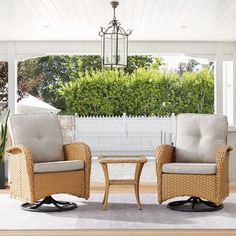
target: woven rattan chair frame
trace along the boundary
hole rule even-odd
[[[60,193],[66,193],[83,198],[88,199],[90,194],[90,183],[91,161],[91,153],[90,149],[86,144],[78,142],[73,143],[64,145],[64,151],[66,160],[83,160],[85,164],[85,168],[82,170],[60,172],[38,173],[34,173],[33,168],[33,162],[31,150],[26,146],[21,145],[9,147],[7,151],[9,155],[9,163],[10,185],[10,195],[15,198],[28,202],[32,204],[41,199],[50,195]]]
[[[165,144],[159,146],[156,151],[156,163],[157,183],[158,201],[161,205],[162,202],[175,197],[184,196],[194,196],[206,199],[214,203],[219,206],[223,201],[229,194],[229,173],[228,169],[229,163],[229,153],[232,149],[232,146],[224,145],[220,147],[217,153],[216,160],[216,175],[182,174],[168,174],[162,172],[162,166],[166,163],[170,163],[175,161],[175,150],[174,146]]]

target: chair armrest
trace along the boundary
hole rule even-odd
[[[162,201],[162,165],[166,163],[169,163],[174,162],[175,156],[175,150],[174,146],[165,144],[163,144],[159,146],[156,151],[156,168],[157,182],[158,198],[158,202],[161,203]]]
[[[221,174],[225,171],[224,170],[226,163],[228,166],[228,162],[229,152],[233,150],[234,149],[230,146],[228,145],[224,145],[220,147],[217,152],[216,161],[216,168],[217,174]]]
[[[229,152],[234,149],[232,147],[227,145],[222,145],[218,150],[216,157],[216,183],[217,187],[216,190],[217,190],[216,194],[217,200],[216,202],[219,204],[222,202],[222,198],[223,199],[229,195]]]
[[[80,142],[74,142],[72,143],[63,145],[66,158],[66,160],[83,160],[85,163],[90,164],[91,162],[91,151],[88,145],[84,143]]]
[[[156,162],[157,166],[160,166],[160,168],[163,164],[168,163],[174,162],[175,154],[175,147],[171,145],[165,144],[163,144],[159,146],[156,151]]]
[[[34,173],[33,170],[33,164],[32,153],[29,147],[28,147],[24,145],[18,145],[14,146],[11,146],[6,149],[6,152],[10,155],[9,160],[10,162],[12,158],[13,159],[20,159],[20,162],[23,164],[22,167],[25,167],[28,175],[32,175],[32,177]]]
[[[10,194],[15,197],[22,199],[25,201],[32,203],[35,201],[35,178],[33,167],[32,151],[26,146],[20,145],[17,146],[12,146],[10,147],[6,150],[9,155],[8,161],[9,165],[9,172]]]
[[[90,194],[90,182],[91,164],[91,160],[92,158],[91,151],[88,145],[80,142],[73,142],[75,143],[67,144],[63,145],[65,154],[66,160],[83,160],[85,164],[85,171],[84,169],[85,175],[85,188],[86,194],[85,198],[88,199]]]
[[[175,154],[175,147],[171,145],[165,144],[163,144],[159,146],[156,151],[156,167],[157,175],[159,175],[159,179],[161,177],[162,169],[162,165],[166,163],[170,163],[174,162]]]

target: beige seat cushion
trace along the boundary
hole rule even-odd
[[[34,166],[34,172],[36,173],[53,172],[72,171],[73,170],[80,170],[84,168],[84,161],[80,160],[73,160],[69,161],[59,161],[53,162],[35,163]]]
[[[216,164],[212,163],[167,163],[169,164],[164,164],[162,167],[162,172],[166,173],[179,174],[215,174],[216,172]]]
[[[59,120],[56,114],[18,114],[16,115],[12,115],[10,119],[10,123],[13,142],[13,145],[26,145],[31,149],[32,153],[33,160],[35,163],[40,162],[61,161],[65,160],[64,156],[63,147],[63,142]]]
[[[227,120],[226,116],[221,115],[203,114],[181,114],[177,116],[176,148],[176,162],[188,162],[199,163],[203,162],[208,163],[216,163],[216,155],[219,147],[226,144],[227,128]]]

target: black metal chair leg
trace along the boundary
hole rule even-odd
[[[198,197],[193,196],[189,198],[190,199],[179,201],[174,201],[167,204],[167,207],[172,210],[188,212],[208,212],[215,211],[223,209],[223,204],[219,205],[219,206],[214,203],[209,201],[205,201]]]
[[[49,197],[45,197],[42,201],[39,202],[39,201],[33,204],[27,203],[22,204],[21,207],[23,210],[37,212],[55,212],[66,211],[71,210],[77,208],[77,206],[75,203],[71,202],[61,201],[57,201],[53,198],[51,196],[47,196]],[[52,205],[54,206],[49,206]]]

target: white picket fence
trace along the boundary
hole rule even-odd
[[[128,116],[124,113],[123,116],[97,116],[87,117],[75,116],[75,139],[87,143],[91,148],[93,156],[106,155],[139,155],[154,156],[156,147],[164,142],[169,144],[174,142],[175,130],[175,116],[165,117]]]

